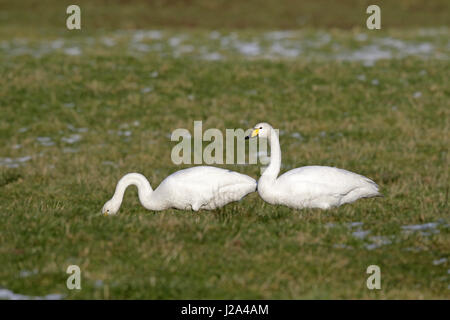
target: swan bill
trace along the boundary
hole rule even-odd
[[[258,135],[259,131],[259,128],[255,129],[252,131],[251,138],[252,138]]]
[[[246,141],[247,140],[250,138],[252,138],[258,135],[259,131],[259,127],[258,129],[254,129],[251,134],[245,137]]]

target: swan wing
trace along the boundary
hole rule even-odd
[[[295,179],[299,178],[303,180],[316,181],[326,182],[335,185],[343,185],[347,184],[352,185],[365,185],[368,183],[377,186],[375,182],[366,177],[347,170],[334,167],[324,166],[307,166],[298,168],[289,171],[280,176],[278,179],[288,179],[292,178]]]
[[[277,179],[277,184],[285,195],[289,195],[291,199],[299,195],[298,202],[313,201],[319,201],[331,203],[335,205],[352,202],[362,197],[371,197],[380,195],[377,184],[368,178],[358,174],[340,168],[321,166],[307,166],[288,171]]]
[[[188,203],[193,208],[215,209],[231,202],[239,200],[249,193],[256,191],[256,180],[246,175],[240,173],[225,169],[207,166],[199,166],[178,171],[166,178],[155,191],[159,196],[172,199],[172,202],[180,203],[181,207],[186,207]]]
[[[256,184],[256,180],[246,175],[226,169],[208,166],[199,166],[181,170],[179,170],[168,177],[163,181],[175,181],[178,183],[186,183],[190,185],[195,184],[200,184],[209,187],[218,187],[233,184]]]

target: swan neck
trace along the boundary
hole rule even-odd
[[[141,203],[144,207],[148,209],[151,205],[151,197],[153,190],[148,180],[142,174],[136,173],[129,173],[122,177],[117,184],[113,199],[117,201],[121,204],[123,200],[124,194],[126,190],[131,184],[137,186],[139,199]]]
[[[262,175],[262,176],[271,178],[275,180],[279,173],[281,164],[281,152],[279,140],[278,136],[275,130],[273,128],[271,131],[271,135],[269,140],[270,146],[270,153],[271,151],[270,159],[270,163]]]

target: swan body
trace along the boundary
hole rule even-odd
[[[307,166],[293,169],[283,174],[277,178],[280,170],[281,162],[281,152],[278,135],[268,123],[259,123],[255,127],[250,137],[259,136],[263,138],[268,138],[271,146],[271,160],[269,165],[263,173],[258,181],[258,192],[262,199],[271,204],[279,204],[298,209],[305,208],[316,208],[327,209],[356,201],[361,198],[380,196],[377,184],[368,178],[346,170],[333,167],[323,166]]]
[[[212,210],[241,199],[249,193],[256,191],[256,180],[246,175],[224,169],[208,166],[199,166],[181,170],[172,174],[162,181],[160,185],[153,191],[149,182],[142,174],[136,173],[131,173],[127,174],[120,179],[117,185],[113,196],[104,206],[102,210],[102,214],[116,214],[120,208],[126,188],[131,185],[135,185],[138,189],[138,194],[140,202],[146,209],[157,211],[172,208],[197,211],[201,209]]]

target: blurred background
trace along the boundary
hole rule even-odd
[[[379,2],[360,0],[343,0],[339,1],[325,0],[308,1],[294,0],[249,0],[245,1],[233,0],[116,0],[79,1],[37,0],[15,1],[1,0],[0,4],[2,29],[18,28],[43,32],[51,32],[53,28],[60,29],[64,27],[65,17],[60,13],[71,4],[78,4],[83,10],[83,32],[92,32],[97,30],[140,29],[160,27],[184,28],[231,29],[287,29],[310,28],[335,28],[348,29],[365,27],[364,11],[371,4],[378,4],[382,9],[383,28],[449,26],[449,1],[441,0],[428,1],[420,0],[400,0],[394,1],[384,0]]]
[[[359,0],[154,0],[77,0],[0,0],[0,299],[343,299],[448,299],[450,282],[448,201],[450,121],[450,0]],[[195,119],[203,121],[203,129],[249,128],[261,121],[268,121],[279,130],[283,157],[281,172],[308,164],[336,166],[368,176],[380,185],[384,199],[366,199],[329,211],[297,210],[265,204],[256,193],[216,211],[195,213],[172,210],[151,213],[140,206],[135,188],[129,188],[118,216],[104,217],[99,213],[121,176],[132,171],[144,174],[155,189],[166,176],[184,167],[172,164],[170,135],[175,129],[186,128],[192,133]],[[367,266],[375,264],[382,268],[382,290],[366,289]],[[66,8],[73,3],[81,7],[81,30],[66,30]],[[68,291],[66,267],[78,264],[82,273],[82,290]],[[381,30],[367,30],[367,5],[376,3],[381,9]],[[259,178],[259,165],[226,165],[222,166]]]

